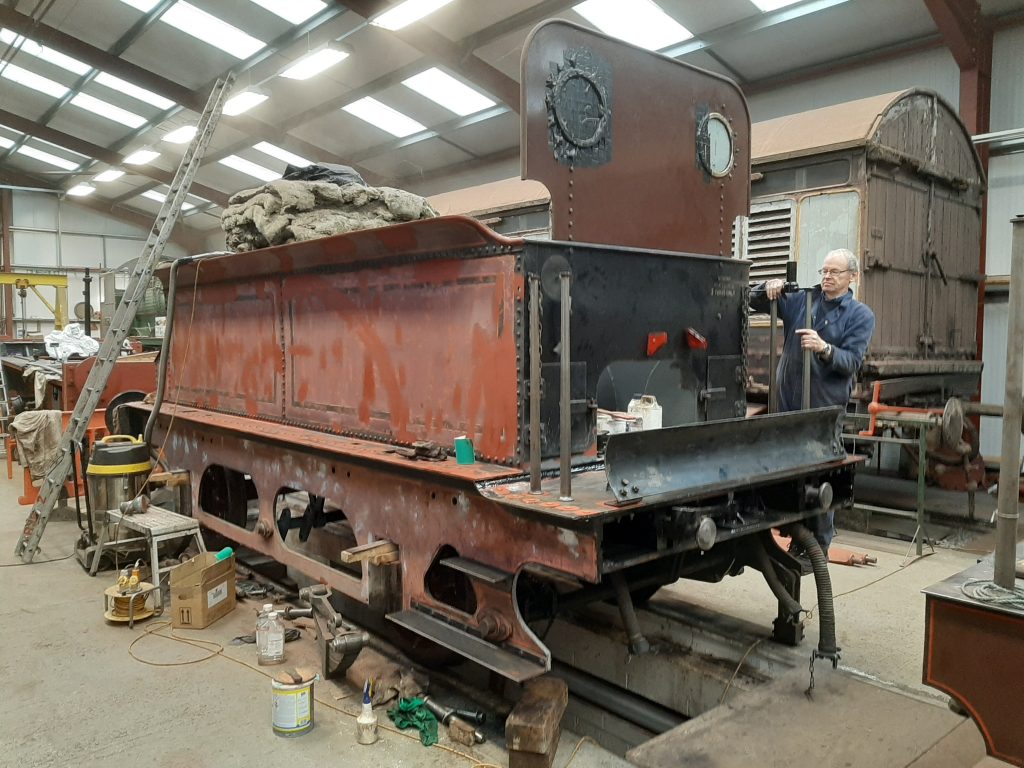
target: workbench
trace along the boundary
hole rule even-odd
[[[1024,609],[981,601],[966,593],[963,586],[993,579],[994,557],[988,556],[976,565],[923,590],[926,597],[926,621],[923,682],[947,693],[963,706],[981,730],[988,754],[1016,766],[1024,766],[1024,730],[1021,726],[1020,693],[1024,686]],[[1024,543],[1017,544],[1016,555],[1018,562],[1024,558]],[[1024,589],[1024,579],[1015,579],[1018,591]]]

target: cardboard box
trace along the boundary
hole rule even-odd
[[[203,629],[234,609],[236,600],[235,593],[235,555],[218,562],[215,554],[206,551],[170,571],[170,582],[172,626],[178,628]]]

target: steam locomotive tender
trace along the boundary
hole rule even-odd
[[[799,523],[851,498],[853,466],[838,440],[840,408],[745,419],[748,263],[728,257],[733,221],[749,207],[749,118],[743,96],[729,80],[563,22],[547,22],[532,32],[524,51],[522,81],[523,176],[544,182],[551,194],[553,240],[506,239],[468,217],[443,217],[244,253],[182,261],[163,279],[175,281],[165,397],[153,406],[128,405],[135,419],[156,411],[153,437],[171,466],[191,472],[194,515],[207,527],[366,604],[408,629],[518,681],[548,670],[551,654],[529,625],[555,609],[616,597],[634,650],[643,650],[632,604],[680,577],[716,581],[749,565],[763,571],[780,605],[776,638],[799,641],[799,566],[769,535],[772,527],[807,534]],[[664,429],[610,435],[602,454],[597,453],[596,409],[618,409],[636,390],[655,395],[664,406]],[[463,435],[474,443],[475,462],[457,463],[453,446]]]

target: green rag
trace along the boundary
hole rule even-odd
[[[434,714],[427,709],[422,699],[417,697],[409,699],[405,698],[400,699],[396,707],[387,711],[387,715],[399,729],[415,728],[419,730],[421,743],[428,747],[438,742],[438,722]]]

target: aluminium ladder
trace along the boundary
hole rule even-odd
[[[222,111],[223,104],[234,80],[234,74],[229,74],[216,82],[197,124],[197,131],[183,157],[137,262],[126,290],[114,313],[110,326],[101,343],[96,359],[61,440],[60,454],[48,472],[16,546],[15,555],[27,563],[32,561],[48,520],[70,471],[74,455],[73,446],[81,443],[91,416],[98,404],[137,312],[138,304],[148,286],[178,217],[193,179],[199,167]]]

